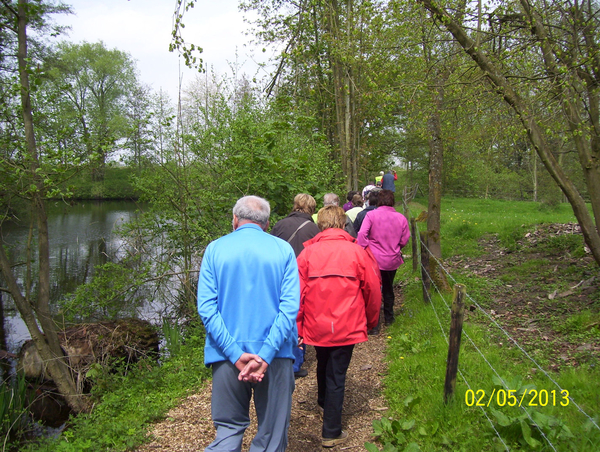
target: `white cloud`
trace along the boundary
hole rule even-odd
[[[178,87],[179,73],[183,73],[184,84],[194,79],[194,71],[187,68],[177,54],[168,52],[171,34],[175,1],[155,0],[104,0],[100,1],[80,0],[66,0],[71,5],[76,15],[56,17],[57,22],[72,26],[72,31],[63,38],[73,42],[87,41],[94,42],[101,40],[110,48],[115,48],[130,53],[137,62],[142,81],[149,84],[157,91],[161,87],[175,99]],[[257,66],[252,60],[250,47],[245,47],[250,38],[243,33],[249,27],[243,20],[243,14],[237,10],[238,0],[201,0],[185,14],[183,35],[187,42],[195,44],[203,48],[202,59],[207,67],[213,67],[217,73],[229,72],[229,63],[234,63],[238,51],[239,64],[243,63],[242,70],[253,76]],[[266,61],[264,55],[258,52],[262,62]]]

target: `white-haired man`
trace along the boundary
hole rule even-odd
[[[250,452],[284,452],[287,446],[292,394],[294,389],[293,348],[297,346],[296,318],[299,307],[299,277],[295,254],[291,246],[285,241],[266,233],[269,221],[270,207],[267,201],[255,196],[247,196],[238,200],[233,210],[233,232],[214,241],[206,249],[201,266],[198,287],[198,310],[206,328],[205,364],[212,367],[213,380],[212,393],[212,416],[217,438],[204,450],[209,451],[240,451],[244,433],[250,422],[249,411],[250,402],[253,392],[258,421],[258,431],[250,447]]]

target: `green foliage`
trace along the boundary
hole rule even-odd
[[[172,322],[165,318],[164,317],[161,329],[165,344],[162,351],[166,350],[171,357],[176,356],[180,352],[182,344],[183,338],[181,327],[179,324]]]
[[[149,264],[142,262],[140,256],[133,256],[118,263],[110,262],[95,268],[94,278],[88,283],[79,285],[74,293],[59,302],[59,308],[65,320],[73,322],[111,320],[127,317],[135,317],[136,310],[144,301],[145,293],[141,291],[145,279],[149,277]]]
[[[413,451],[420,451],[418,444],[414,442],[408,443],[404,432],[407,432],[415,429],[415,419],[401,421],[397,420],[390,420],[386,418],[373,421],[374,435],[383,445],[382,452],[395,452],[402,451],[406,452]],[[365,447],[368,451],[379,452],[379,450],[375,444],[371,443],[365,443]],[[419,434],[427,435],[427,433],[422,426],[419,430]],[[436,433],[432,428],[432,434]]]
[[[523,406],[522,402],[529,393],[529,397],[525,402],[529,405],[534,394],[539,395],[540,401],[544,400],[537,388],[534,384],[523,385],[521,377],[515,377],[509,382],[502,381],[494,375],[493,380],[494,384],[493,389],[500,392],[495,401],[504,405],[496,409],[492,407],[490,411],[497,421],[498,429],[504,438],[514,443],[519,443],[524,447],[528,446],[534,449],[541,448],[545,441],[550,440],[554,445],[563,440],[569,440],[574,438],[569,428],[559,419],[551,415],[543,414],[539,409],[529,406]],[[510,404],[522,407],[521,411],[511,408]],[[552,393],[550,393],[549,403],[555,403],[552,399]],[[559,395],[559,404],[565,400]],[[499,396],[504,393],[505,399]]]
[[[134,63],[130,55],[117,49],[108,49],[102,42],[92,43],[84,42],[77,44],[62,41],[47,58],[44,67],[45,83],[38,96],[38,103],[48,107],[40,109],[43,113],[39,123],[38,134],[52,149],[69,149],[68,158],[71,162],[76,159],[90,166],[94,182],[102,182],[109,157],[119,148],[117,142],[127,137],[129,119],[124,111],[127,101],[134,96],[141,96],[133,90],[137,83]],[[110,197],[104,192],[102,184],[92,188],[92,196],[104,198]]]
[[[152,362],[141,362],[134,368],[125,373],[104,374],[104,384],[94,390],[93,395],[97,400],[91,413],[78,416],[70,420],[69,427],[56,439],[46,439],[37,444],[24,447],[24,451],[70,452],[83,451],[97,452],[110,450],[114,452],[130,450],[147,440],[146,432],[152,422],[162,418],[166,412],[192,391],[196,390],[203,385],[210,374],[208,369],[203,365],[203,346],[204,336],[203,329],[199,326],[190,328],[177,355],[169,358],[160,366]]]
[[[0,384],[0,434],[5,440],[10,438],[14,439],[21,435],[28,422],[28,400],[26,392],[27,388],[27,384],[24,375],[19,375],[8,380],[3,380]]]
[[[138,197],[132,184],[131,180],[136,171],[130,167],[124,167],[110,166],[105,169],[104,180],[99,182],[92,181],[91,174],[86,171],[80,171],[60,185],[62,189],[69,192],[68,198],[77,200],[90,199],[98,200],[117,199],[135,199]]]

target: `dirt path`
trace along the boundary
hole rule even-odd
[[[369,342],[356,345],[348,372],[343,414],[343,429],[349,432],[349,441],[331,450],[364,450],[364,441],[372,441],[372,421],[381,417],[386,408],[382,393],[382,377],[387,370],[385,360],[386,332],[383,328],[379,336],[369,336]],[[160,451],[201,451],[214,439],[214,430],[211,419],[210,408],[211,385],[209,384],[200,393],[190,396],[180,405],[169,412],[164,421],[155,425],[151,433],[155,437],[154,441],[138,449],[138,452]],[[321,430],[322,422],[317,407],[316,359],[314,348],[308,346],[304,367],[310,372],[307,377],[297,379],[293,400],[287,452],[305,452],[322,451],[321,442]],[[252,422],[245,436],[243,450],[247,452],[251,440],[256,431],[256,419],[252,412]]]

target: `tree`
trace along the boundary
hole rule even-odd
[[[302,191],[317,196],[341,185],[334,175],[340,170],[329,158],[329,150],[322,137],[313,135],[315,118],[295,117],[280,97],[264,104],[255,85],[246,79],[235,80],[207,75],[200,77],[183,92],[176,124],[164,97],[158,98],[153,115],[163,129],[157,132],[156,138],[163,148],[153,165],[143,168],[135,182],[143,200],[150,202],[149,214],[140,228],[143,236],[158,254],[152,263],[157,282],[177,278],[181,290],[171,300],[184,319],[194,315],[195,285],[199,255],[209,242],[231,230],[231,208],[239,197],[249,194],[259,194],[270,201],[274,220],[287,214],[291,209],[294,196]]]
[[[526,0],[503,2],[489,14],[491,33],[486,46],[476,44],[479,38],[470,36],[465,26],[454,19],[443,6],[431,0],[419,0],[450,33],[481,70],[498,93],[517,115],[540,159],[568,200],[581,227],[584,238],[596,261],[600,265],[600,175],[600,120],[599,116],[600,50],[598,43],[600,24],[597,5],[592,0],[572,3],[558,2],[533,3]],[[568,140],[579,156],[580,169],[583,174],[595,221],[588,211],[584,198],[555,156],[551,145],[553,133],[544,114],[561,115],[562,138]],[[522,51],[524,45],[536,49],[524,70],[518,52]],[[534,108],[531,101],[531,93],[543,94],[546,102],[542,110]],[[538,76],[530,79],[532,72]]]
[[[91,165],[93,181],[102,181],[104,177],[104,170],[107,159],[118,147],[119,140],[129,137],[127,116],[128,102],[133,100],[141,88],[137,84],[134,64],[129,54],[116,49],[108,50],[102,42],[77,44],[62,42],[48,60],[45,67],[52,88],[62,100],[62,105],[67,108],[61,114],[74,119],[70,126],[85,148],[80,150],[82,157]],[[136,98],[135,102],[140,102],[142,98]],[[139,139],[135,142],[141,146]]]
[[[359,177],[365,174],[364,180],[372,179],[367,173],[389,164],[390,150],[380,148],[387,134],[394,135],[398,119],[393,114],[396,104],[391,86],[399,69],[394,59],[394,49],[388,45],[384,38],[386,30],[391,25],[386,2],[366,0],[339,0],[290,2],[252,0],[243,2],[241,8],[247,11],[253,10],[258,13],[255,33],[262,42],[281,44],[285,50],[279,55],[279,65],[267,89],[268,93],[285,96],[293,100],[292,105],[299,113],[317,117],[319,130],[327,139],[332,149],[332,156],[341,166],[347,189],[358,189]]]
[[[153,133],[151,129],[153,113],[151,109],[152,102],[150,86],[145,85],[135,85],[132,90],[131,95],[126,98],[125,106],[126,130],[126,140],[123,147],[129,151],[130,155],[124,157],[124,160],[130,162],[139,169],[151,160],[153,151]]]
[[[39,276],[37,299],[30,299],[28,290],[23,291],[12,271],[11,263],[3,245],[0,248],[0,267],[7,287],[2,289],[9,292],[13,299],[39,353],[47,367],[47,371],[73,410],[79,412],[87,409],[86,399],[79,394],[58,340],[57,329],[49,307],[50,288],[49,239],[45,203],[48,187],[42,160],[37,144],[32,111],[30,75],[35,72],[28,53],[28,24],[41,30],[46,24],[45,18],[48,14],[66,9],[61,6],[55,6],[41,1],[29,2],[25,0],[14,2],[3,0],[1,12],[2,28],[13,32],[17,39],[10,43],[16,45],[12,50],[16,56],[20,97],[20,106],[24,136],[24,142],[11,156],[11,161],[3,160],[2,166],[13,172],[22,188],[19,194],[29,200],[36,220],[38,250]],[[6,218],[4,214],[0,219],[0,230]]]

